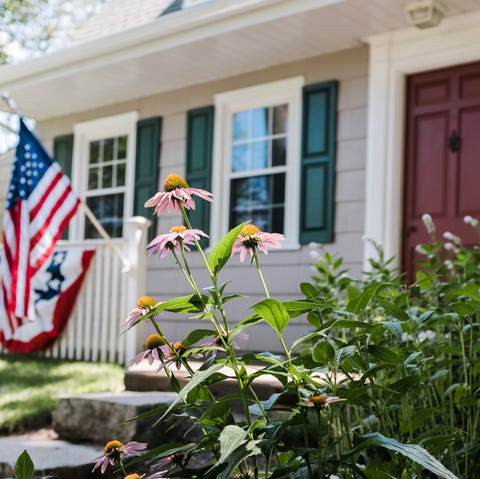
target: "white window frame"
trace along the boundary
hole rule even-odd
[[[84,200],[88,187],[88,174],[89,148],[90,142],[103,139],[127,135],[127,149],[124,206],[123,217],[124,221],[133,213],[133,190],[135,170],[136,130],[136,124],[138,120],[138,112],[128,112],[128,113],[102,118],[90,121],[79,123],[74,126],[74,144],[72,182],[75,189]],[[73,222],[72,220],[70,238],[90,241],[84,238],[85,214],[77,214]],[[125,235],[125,227],[122,234]]]
[[[288,130],[286,156],[285,213],[284,229],[285,239],[282,245],[284,249],[289,248],[294,249],[299,248],[298,236],[299,232],[300,177],[301,106],[304,81],[302,76],[292,78],[231,91],[215,95],[215,118],[213,160],[212,189],[214,196],[211,219],[211,237],[214,244],[226,233],[229,225],[230,177],[232,142],[232,120],[235,113],[251,109],[269,107],[284,104],[288,104]],[[271,168],[258,171],[270,175]]]

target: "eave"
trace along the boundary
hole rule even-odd
[[[57,117],[207,82],[360,45],[365,37],[408,26],[404,10],[405,0],[266,0],[214,0],[192,9],[161,17],[148,24],[82,44],[77,45],[22,63],[0,68],[0,92],[8,92],[16,102],[21,112],[39,120]]]

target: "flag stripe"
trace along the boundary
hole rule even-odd
[[[80,201],[73,192],[68,178],[63,174],[59,165],[51,159],[35,136],[28,129],[22,119],[20,119],[19,141],[16,152],[16,156],[12,171],[3,226],[4,256],[1,267],[1,276],[3,299],[8,319],[1,324],[9,324],[12,333],[27,319],[35,319],[34,299],[31,289],[31,281],[33,276],[49,258],[57,241],[71,218],[78,208]]]

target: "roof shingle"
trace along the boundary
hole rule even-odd
[[[153,21],[163,15],[171,14],[211,0],[106,0],[100,10],[87,20],[72,33],[72,43],[76,44],[85,42],[116,33],[132,28],[147,24]]]

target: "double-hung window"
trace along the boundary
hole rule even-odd
[[[75,125],[75,156],[73,176],[74,185],[84,199],[86,204],[109,235],[114,238],[123,237],[124,221],[132,212],[132,198],[133,192],[131,187],[134,176],[134,166],[137,113],[128,113],[83,123]],[[87,217],[81,216],[77,224],[77,237],[92,239],[100,237],[98,231]]]
[[[282,233],[286,236],[285,246],[294,247],[298,245],[299,175],[301,117],[301,106],[303,77],[290,79],[220,94],[215,97],[215,131],[213,169],[213,180],[215,199],[212,221],[212,235],[216,240],[229,229],[242,222],[249,220],[262,231]]]

